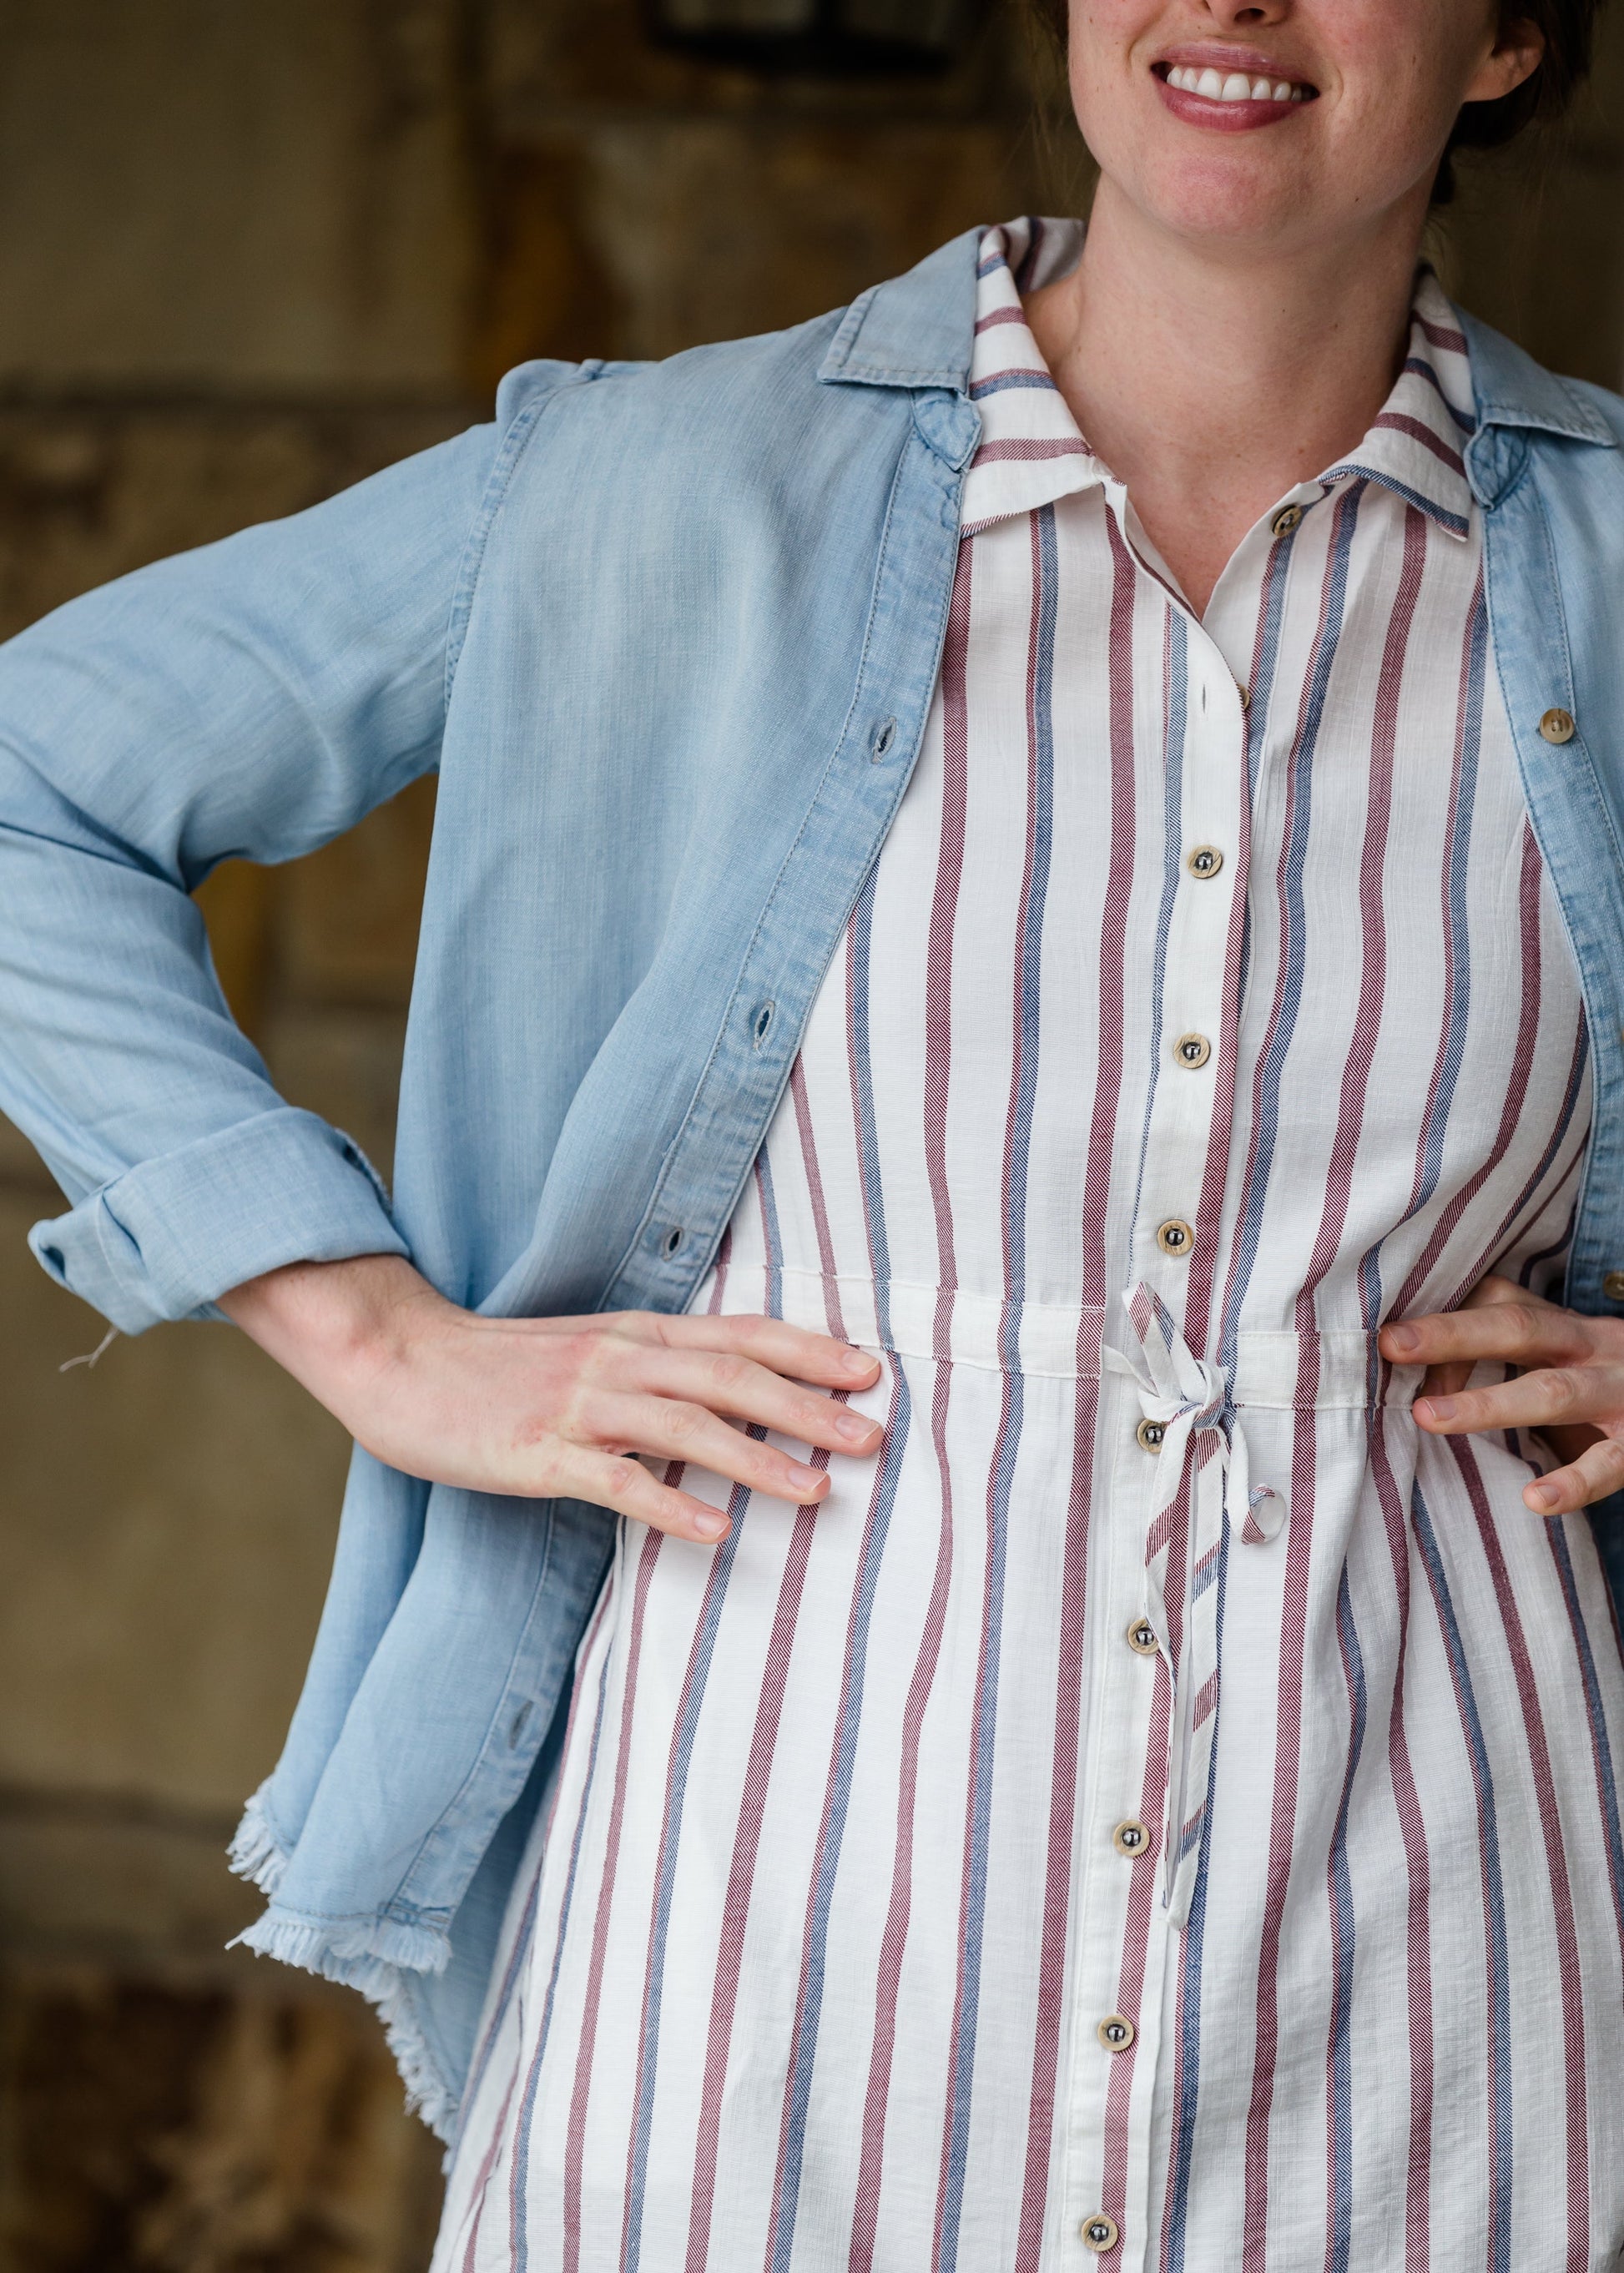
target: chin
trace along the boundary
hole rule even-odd
[[[1342,214],[1320,211],[1300,167],[1283,168],[1270,162],[1249,162],[1222,156],[1192,161],[1187,157],[1155,169],[1139,169],[1139,187],[1133,199],[1149,221],[1173,235],[1237,248],[1339,235]]]

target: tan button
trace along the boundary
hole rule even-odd
[[[1112,1834],[1112,1843],[1119,1854],[1131,1859],[1147,1852],[1151,1843],[1151,1834],[1147,1826],[1137,1819],[1130,1819],[1118,1824]]]
[[[1192,874],[1199,879],[1205,880],[1217,874],[1223,866],[1224,856],[1220,849],[1208,844],[1193,847],[1186,859],[1186,866]]]
[[[1564,708],[1552,708],[1545,713],[1539,721],[1539,731],[1543,738],[1553,745],[1562,745],[1572,739],[1576,730],[1575,718]]]
[[[1104,2213],[1097,2213],[1085,2219],[1080,2227],[1081,2237],[1086,2246],[1096,2254],[1102,2254],[1115,2248],[1119,2239],[1119,2232],[1116,2222]]]
[[[1299,525],[1304,516],[1304,509],[1301,505],[1292,504],[1282,507],[1274,517],[1271,522],[1272,534],[1277,538],[1282,538],[1291,534]]]
[[[1179,1038],[1173,1047],[1177,1061],[1187,1069],[1198,1069],[1207,1064],[1211,1055],[1211,1045],[1207,1038],[1198,1033],[1186,1033]]]
[[[1098,2025],[1096,2032],[1100,2042],[1109,2052],[1116,2053],[1127,2049],[1135,2041],[1136,2030],[1132,2021],[1118,2013],[1106,2016]]]
[[[1251,695],[1249,687],[1243,684],[1237,684],[1237,691],[1241,707],[1244,712],[1249,709]]]
[[[1173,1219],[1163,1222],[1158,1228],[1156,1234],[1157,1243],[1163,1253],[1177,1259],[1186,1259],[1192,1251],[1193,1242],[1193,1232],[1191,1226],[1181,1219]]]
[[[1607,1299],[1613,1302],[1624,1302],[1624,1271],[1615,1271],[1607,1272],[1603,1279],[1603,1291]]]
[[[1148,1452],[1156,1453],[1161,1450],[1166,1433],[1165,1423],[1147,1418],[1140,1421],[1135,1430],[1136,1438],[1141,1447]]]
[[[1126,1630],[1126,1639],[1131,1648],[1142,1656],[1154,1656],[1158,1653],[1159,1646],[1154,1631],[1147,1619],[1141,1617],[1135,1620]]]

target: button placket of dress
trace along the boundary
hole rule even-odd
[[[1134,1648],[1127,1636],[1146,1624],[1146,1538],[1167,1460],[1165,1417],[1148,1422],[1133,1382],[1109,1371],[1101,1382],[1099,1486],[1128,1519],[1110,1526],[1106,1583],[1096,1593],[1094,1773],[1080,1798],[1077,1928],[1071,1972],[1065,2212],[1071,2237],[1094,2213],[1111,2213],[1120,2229],[1108,2262],[1122,2273],[1142,2267],[1151,2224],[1151,2116],[1163,2049],[1163,1979],[1178,1946],[1161,1896],[1170,1749],[1155,1733],[1156,1688],[1172,1675],[1157,1642]],[[1180,768],[1178,841],[1167,848],[1177,874],[1163,965],[1161,1030],[1146,1039],[1156,1061],[1143,1069],[1154,1085],[1133,1240],[1134,1264],[1182,1317],[1194,1237],[1177,1245],[1159,1235],[1172,1222],[1197,1233],[1225,1018],[1226,963],[1237,894],[1245,892],[1244,806],[1250,703],[1214,640],[1187,618],[1188,680],[1183,696],[1184,744],[1169,759]],[[1122,2014],[1137,2030],[1132,2046],[1109,2052],[1097,2036],[1101,2015]],[[1189,1033],[1209,1039],[1209,1057],[1199,1067],[1179,1060],[1176,1045]],[[1143,1822],[1149,1838],[1135,1855],[1124,1849],[1121,1827]]]
[[[1225,1001],[1235,895],[1245,893],[1244,811],[1251,706],[1217,644],[1199,624],[1187,620],[1188,681],[1183,706],[1185,723],[1184,749],[1173,754],[1181,774],[1179,844],[1169,848],[1177,864],[1162,970],[1161,1031],[1154,1039],[1159,1060],[1145,1145],[1139,1215],[1134,1225],[1134,1267],[1182,1314],[1189,1264],[1201,1231],[1200,1204],[1227,1017],[1232,1022],[1236,1006]],[[1180,1241],[1178,1227],[1188,1227],[1194,1237]],[[1193,866],[1191,856],[1206,851],[1208,859]]]
[[[1090,2263],[1078,2245],[1085,2221],[1104,2214],[1114,2217],[1119,2235],[1107,2260],[1114,2273],[1144,2273],[1151,2194],[1151,2116],[1162,2044],[1166,1954],[1177,1947],[1156,1894],[1166,1777],[1166,1746],[1157,1737],[1156,1701],[1166,1674],[1143,1616],[1143,1534],[1130,1521],[1101,1527],[1100,1573],[1085,1644],[1090,1737],[1078,1796],[1078,1840],[1059,2105],[1064,2109],[1064,2162],[1055,2210],[1063,2255]],[[1102,1506],[1135,1510],[1159,1458],[1136,1433],[1139,1406],[1133,1384],[1109,1369],[1100,1377],[1098,1489]],[[1126,2022],[1132,2040],[1101,2034],[1107,2019]]]

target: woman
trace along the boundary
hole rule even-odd
[[[647,367],[527,365],[504,383],[496,423],[305,515],[133,577],[36,626],[3,658],[6,1105],[55,1165],[74,1204],[34,1236],[44,1264],[126,1331],[217,1304],[350,1425],[358,1442],[330,1602],[287,1754],[246,1818],[237,1859],[273,1897],[250,1945],[359,1985],[382,2006],[416,2098],[454,2145],[438,2268],[807,2269],[1606,2265],[1624,2243],[1620,1653],[1584,1507],[1624,1481],[1624,728],[1612,595],[1624,559],[1624,404],[1553,378],[1449,307],[1417,252],[1448,146],[1501,138],[1583,73],[1590,1],[1093,0],[1070,23],[1071,86],[1101,176],[1091,221],[979,230],[823,322]],[[225,854],[289,858],[436,764],[442,778],[391,1205],[349,1140],[280,1103],[215,990],[188,887]]]

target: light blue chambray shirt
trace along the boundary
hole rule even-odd
[[[301,514],[143,571],[64,608],[0,650],[0,1105],[36,1142],[73,1204],[32,1234],[41,1264],[127,1332],[207,1309],[221,1291],[289,1260],[400,1251],[453,1300],[500,1316],[687,1305],[764,1135],[820,979],[907,782],[936,676],[957,551],[960,485],[980,426],[967,394],[979,229],[838,313],[776,335],[699,349],[656,366],[525,364],[502,384],[494,421]],[[381,2005],[414,2097],[442,2133],[452,2127],[503,1902],[548,1770],[574,1653],[607,1564],[613,1526],[601,1510],[432,1489],[356,1454],[326,1615],[284,1755],[244,1820],[237,1857],[273,1897],[251,1944],[361,1987]],[[1568,924],[1590,1019],[1597,1111],[1567,1290],[1580,1310],[1624,1316],[1624,401],[1545,372],[1504,339],[1466,319],[1479,414],[1465,461],[1484,517],[1492,643],[1538,837]],[[349,1139],[282,1100],[224,1007],[190,890],[223,858],[285,861],[333,838],[417,776],[438,767],[441,782],[406,1054],[393,1202]],[[1578,720],[1563,745],[1539,731],[1553,708]]]

